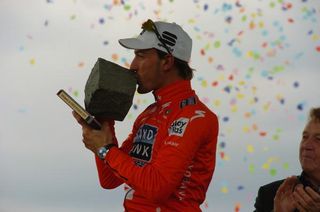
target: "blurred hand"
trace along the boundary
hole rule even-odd
[[[293,193],[293,196],[297,204],[297,208],[299,211],[300,212],[319,212],[320,210],[320,195],[316,192],[310,187],[308,185],[305,189],[304,186],[301,184],[300,184],[296,186]]]
[[[274,201],[274,212],[293,212],[296,208],[296,202],[293,196],[293,192],[294,188],[298,182],[298,181],[297,177],[293,176],[289,177],[281,184],[281,185],[277,191]]]
[[[96,130],[92,128],[88,125],[86,123],[78,114],[73,111],[72,113],[74,117],[77,121],[82,127],[82,134],[83,138],[82,140],[86,148],[90,150],[94,153],[96,154],[97,153],[99,148],[108,144],[109,144],[113,143],[112,136],[109,125],[107,121],[101,122],[102,126],[101,130]]]

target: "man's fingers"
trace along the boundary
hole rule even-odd
[[[296,208],[297,208],[299,212],[308,212],[308,210],[306,210],[298,201],[296,204]]]
[[[72,114],[75,119],[79,122],[80,122],[82,118],[74,111],[72,111]]]
[[[77,121],[82,127],[87,127],[87,123],[74,111],[72,111],[72,113],[74,117]]]
[[[278,190],[279,193],[282,193],[288,191],[292,191],[297,182],[297,178],[294,176],[293,176],[286,178],[286,179],[281,185]]]
[[[306,206],[307,204],[311,199],[305,192],[302,184],[298,184],[295,188],[294,191],[293,195],[294,195],[295,200],[302,206]]]
[[[104,132],[108,132],[109,134],[110,130],[110,127],[108,122],[106,121],[107,122],[103,122],[102,125],[102,129]]]
[[[310,187],[308,185],[305,189],[306,193],[315,201],[318,203],[320,202],[320,195]]]
[[[291,176],[288,178],[287,179],[290,186],[295,186],[298,182],[298,180],[296,176]]]
[[[318,194],[309,187],[308,186],[304,188],[302,184],[300,184],[296,186],[294,193],[294,197],[297,203],[298,202],[300,206],[300,207],[304,209],[306,211],[319,211],[319,206],[320,208],[319,201],[319,194]],[[301,211],[303,211],[302,209]]]

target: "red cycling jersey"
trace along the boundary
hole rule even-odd
[[[111,148],[103,162],[96,156],[96,162],[101,186],[108,189],[114,188],[125,182],[130,188],[125,196],[124,205],[125,211],[201,211],[200,206],[203,202],[214,171],[218,128],[217,116],[202,103],[192,89],[190,81],[181,81],[154,92],[156,102],[139,115],[134,124],[132,131],[128,137],[122,144],[120,148]]]

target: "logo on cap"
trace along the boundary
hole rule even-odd
[[[161,36],[162,38],[162,42],[164,42],[167,46],[168,44],[168,47],[171,53],[172,52],[175,50],[173,48],[169,48],[175,46],[177,38],[177,36],[176,35],[171,33],[167,31],[164,31]],[[158,44],[159,47],[163,47],[165,48],[163,44],[160,41]]]
[[[164,31],[162,34],[163,41],[168,45],[173,46],[176,44],[177,37],[176,35],[171,33],[167,31]]]

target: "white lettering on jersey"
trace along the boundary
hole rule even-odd
[[[179,190],[178,193],[178,197],[180,201],[184,200],[186,195],[186,190],[189,189],[190,179],[192,175],[192,170],[194,166],[192,163],[191,165],[189,165],[184,175],[181,183],[178,189]]]
[[[174,121],[173,122],[170,127],[169,130],[169,136],[174,135],[176,135],[182,137],[185,131],[188,124],[189,120],[188,118],[182,118],[184,117],[180,118]]]
[[[166,145],[170,145],[176,147],[180,145],[176,142],[170,141],[165,141],[164,145],[165,144]]]
[[[135,145],[132,149],[132,153],[139,155],[143,155],[141,156],[146,157],[148,158],[149,156],[148,151],[150,151],[149,148],[150,150],[150,146],[146,146],[141,144],[139,144]],[[142,151],[142,154],[139,153]]]
[[[153,147],[157,135],[158,129],[158,128],[154,126],[146,124],[143,124],[139,129],[134,138],[133,144],[132,148],[130,152],[130,156],[140,161],[148,162],[151,160]],[[141,164],[143,167],[143,164],[139,162],[140,163],[135,163],[140,166]]]

